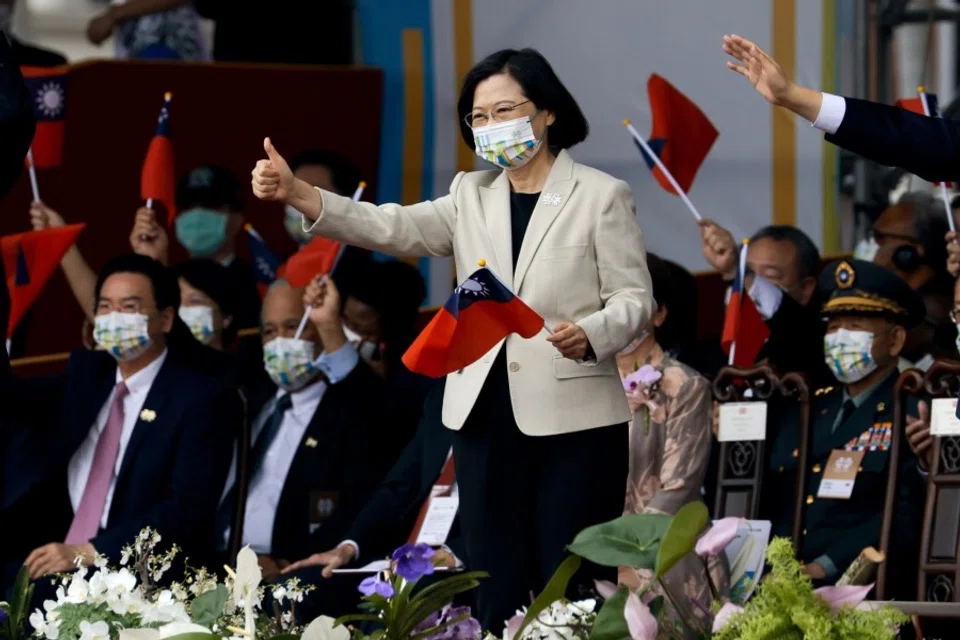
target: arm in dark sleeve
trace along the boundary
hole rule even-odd
[[[198,394],[196,402],[185,409],[179,444],[175,457],[170,463],[172,467],[169,484],[163,496],[143,517],[114,523],[91,541],[97,551],[115,562],[119,560],[122,547],[130,543],[143,527],[151,527],[157,530],[165,541],[198,544],[213,539],[214,516],[232,457],[232,447],[240,414],[239,400],[236,391],[215,386],[214,396]]]
[[[898,107],[845,97],[846,109],[842,122],[836,134],[826,134],[826,140],[883,165],[900,167],[929,181],[946,181],[960,179],[960,123],[950,120],[925,117]]]

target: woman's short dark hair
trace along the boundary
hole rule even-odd
[[[488,56],[474,66],[465,76],[457,105],[461,134],[465,142],[472,149],[476,148],[472,131],[465,121],[466,116],[472,112],[476,87],[491,76],[506,73],[519,83],[526,97],[539,109],[547,110],[555,114],[555,122],[548,128],[547,141],[551,150],[555,152],[570,148],[586,139],[589,127],[586,118],[571,94],[560,80],[545,57],[534,49],[526,48],[520,50],[504,49]]]
[[[222,330],[222,342],[227,345],[232,344],[236,336],[237,326],[236,320],[238,292],[237,285],[232,278],[229,270],[214,260],[194,258],[186,261],[174,267],[174,271],[177,276],[208,296],[219,308],[222,315],[231,317],[235,320]]]
[[[172,308],[175,313],[180,305],[180,295],[179,286],[176,277],[170,269],[155,259],[137,254],[127,254],[111,258],[100,272],[96,283],[95,290],[94,305],[98,301],[104,284],[109,277],[118,273],[133,273],[145,276],[150,282],[157,309],[161,311],[167,308]]]

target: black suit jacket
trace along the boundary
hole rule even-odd
[[[107,526],[91,541],[97,550],[117,562],[123,546],[131,542],[144,526],[155,528],[167,543],[178,543],[195,562],[212,552],[211,541],[217,503],[227,473],[239,412],[236,393],[215,379],[195,372],[182,363],[176,352],[170,350],[142,406],[156,415],[138,420],[127,445],[112,500]],[[77,351],[71,356],[65,373],[50,378],[14,380],[16,425],[21,426],[13,439],[6,472],[7,482],[0,507],[0,521],[8,514],[34,514],[42,520],[48,505],[69,505],[66,477],[68,462],[85,438],[116,383],[116,362],[103,352]],[[37,522],[34,528],[29,518],[21,524],[28,547],[63,539],[71,522]],[[30,536],[33,530],[40,536],[55,536],[47,539]]]
[[[439,478],[453,442],[453,431],[443,426],[441,418],[444,384],[442,380],[434,385],[426,397],[421,420],[414,436],[363,509],[356,518],[345,537],[357,543],[362,555],[361,565],[387,555],[406,541],[416,521],[421,507],[430,495],[433,486]],[[448,545],[460,559],[464,559],[464,551],[459,534],[459,525],[455,523],[448,540]]]
[[[851,98],[845,98],[846,110],[841,124],[836,133],[826,135],[828,141],[881,164],[899,167],[930,181],[952,181],[960,179],[960,123],[950,120],[930,118],[897,107]]]
[[[293,561],[332,547],[341,541],[348,527],[382,477],[386,467],[383,456],[378,453],[375,434],[386,419],[377,398],[383,398],[383,380],[360,361],[355,369],[343,380],[327,388],[301,441],[286,478],[274,520],[271,555]],[[264,406],[275,396],[277,387],[271,384],[260,388],[251,396],[251,416],[259,416]],[[334,499],[334,508],[329,517],[322,519],[313,516],[317,500]]]

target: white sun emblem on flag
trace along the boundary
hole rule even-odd
[[[60,84],[55,82],[50,82],[42,85],[37,94],[36,102],[39,109],[46,117],[55,117],[62,111],[64,101],[63,90]]]
[[[465,293],[477,297],[486,297],[490,295],[490,291],[485,284],[474,278],[470,278],[460,285],[459,289],[461,293]]]

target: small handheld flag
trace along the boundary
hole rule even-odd
[[[141,178],[141,199],[147,201],[147,207],[151,208],[154,200],[162,202],[167,210],[167,225],[172,226],[176,213],[176,182],[173,145],[169,135],[169,110],[172,94],[168,91],[164,96],[164,101],[160,111],[154,136],[149,145],[142,169]]]
[[[23,66],[21,70],[28,93],[31,97],[35,118],[37,122],[36,131],[31,147],[31,159],[27,160],[28,165],[37,168],[50,168],[62,165],[65,127],[67,76],[68,71],[67,67],[46,68]]]
[[[908,110],[928,117],[941,118],[942,116],[939,109],[937,96],[926,92],[923,86],[917,87],[918,97],[910,99],[898,100],[896,105]],[[950,231],[956,231],[949,195],[947,191],[948,188],[953,188],[953,183],[948,183],[939,182],[933,184],[940,187],[941,197],[944,204]]]
[[[0,249],[7,277],[6,283],[11,303],[10,314],[7,328],[7,337],[11,337],[17,325],[42,291],[49,278],[57,268],[63,256],[75,242],[77,237],[85,226],[83,223],[17,234],[0,238]]]
[[[723,348],[728,354],[728,365],[738,367],[748,367],[754,364],[759,353],[769,336],[769,329],[745,288],[746,260],[748,240],[745,240],[740,251],[739,264],[726,310],[721,341]]]
[[[482,266],[460,285],[404,354],[402,360],[410,371],[436,378],[452,373],[474,363],[508,335],[516,333],[525,338],[532,338],[544,328],[544,320],[518,297],[490,270]]]
[[[277,272],[280,267],[280,259],[268,246],[260,234],[253,229],[252,225],[246,223],[244,227],[248,235],[248,244],[253,264],[255,278],[262,297],[265,293],[267,287],[277,279]]]

